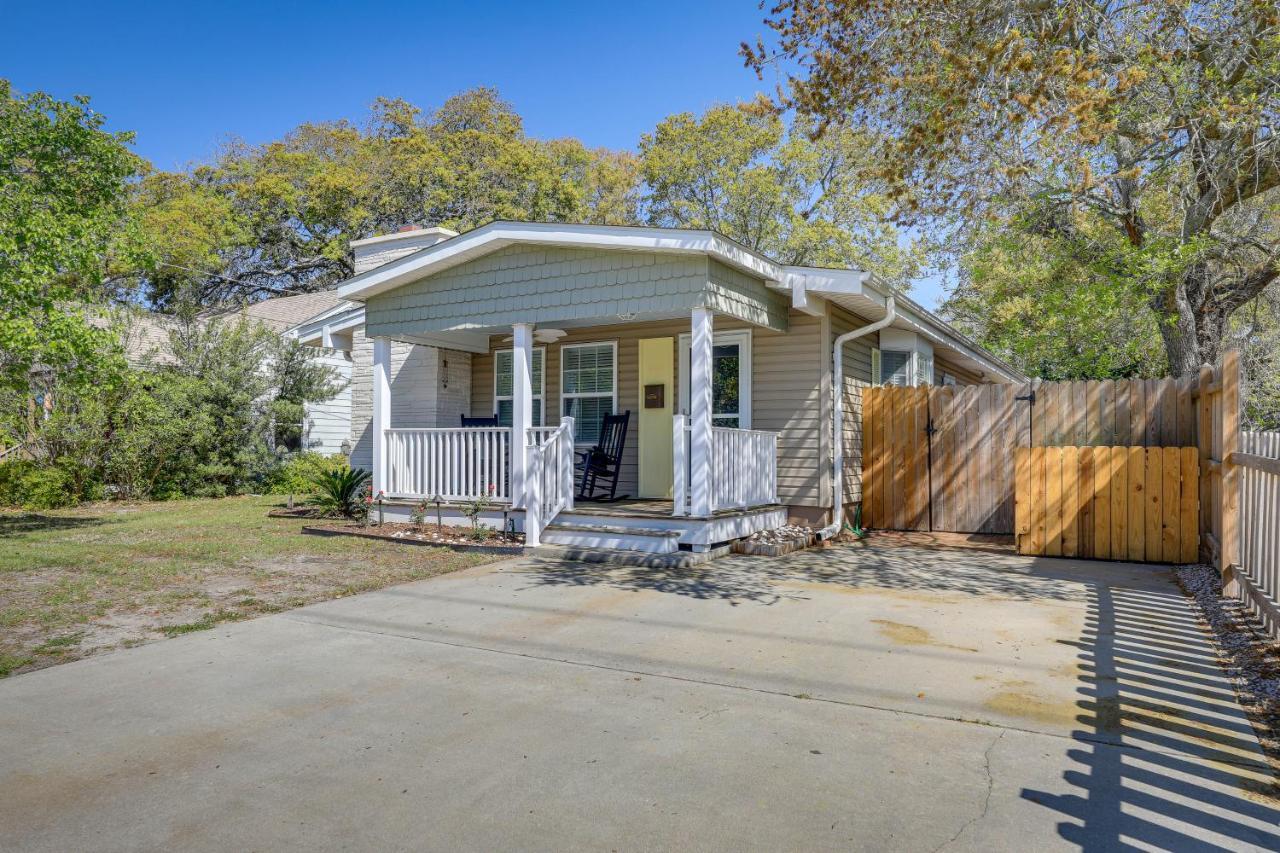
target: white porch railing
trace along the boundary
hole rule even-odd
[[[527,444],[532,445],[539,445],[545,443],[550,437],[554,433],[560,428],[556,426],[538,426],[527,429]]]
[[[777,433],[759,430],[712,427],[711,434],[710,481],[712,510],[743,508],[777,503]],[[687,515],[690,501],[691,471],[691,431],[684,416],[676,415],[673,426],[673,480],[674,516]]]
[[[573,507],[574,481],[574,429],[573,418],[565,417],[558,428],[554,429],[541,443],[530,443],[526,448],[525,544],[531,548],[539,545],[542,531],[559,513]]]
[[[386,440],[388,496],[429,498],[438,497],[447,501],[467,500],[488,493],[495,501],[510,502],[509,483],[509,461],[511,429],[503,427],[408,429],[389,429],[385,431]]]

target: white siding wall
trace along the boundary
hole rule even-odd
[[[351,427],[351,385],[352,363],[348,354],[337,350],[322,350],[322,354],[315,360],[334,371],[339,382],[343,383],[343,388],[335,397],[323,402],[305,404],[303,446],[305,450],[330,455],[340,453],[343,441],[349,439]]]

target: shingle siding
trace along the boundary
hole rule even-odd
[[[789,306],[787,296],[771,289],[761,280],[714,260],[709,260],[708,274],[707,306],[722,314],[778,331],[785,331],[787,327]]]
[[[615,317],[622,314],[682,313],[702,304],[708,279],[708,258],[654,253],[512,246],[367,300],[366,325],[369,334],[387,336],[511,325],[515,323],[547,323]]]
[[[696,307],[709,306],[723,315],[785,331],[787,320],[787,297],[768,288],[763,281],[701,256],[656,253],[519,246],[511,246],[368,300],[366,318],[368,334],[387,336],[508,326],[517,323],[561,323],[573,321],[612,319],[621,315],[682,315]]]

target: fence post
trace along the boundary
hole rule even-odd
[[[542,494],[541,496],[543,456],[539,445],[522,447],[526,459],[524,488],[525,494],[525,543],[527,547],[539,547],[540,537],[542,526]]]
[[[673,419],[673,484],[672,488],[673,502],[673,515],[678,517],[686,515],[686,496],[687,492],[686,475],[685,445],[684,441],[685,419],[682,414],[674,414]]]
[[[1231,349],[1224,354],[1222,362],[1222,445],[1221,465],[1222,501],[1222,538],[1219,570],[1222,578],[1224,595],[1239,599],[1242,593],[1242,587],[1236,576],[1240,565],[1240,468],[1232,459],[1239,449],[1240,365],[1238,350]]]
[[[575,488],[574,483],[574,442],[575,430],[574,417],[565,415],[561,420],[562,425],[566,427],[566,434],[562,441],[562,465],[563,487],[567,490],[565,509],[570,510],[574,509]]]
[[[1212,437],[1213,431],[1212,410],[1212,399],[1209,389],[1213,381],[1214,369],[1206,364],[1200,369],[1196,386],[1197,398],[1197,443],[1200,465],[1199,498],[1200,502],[1199,525],[1199,549],[1200,559],[1208,561],[1209,550],[1206,534],[1213,530],[1214,508],[1212,504],[1213,487],[1209,465],[1212,454]]]

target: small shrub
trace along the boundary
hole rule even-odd
[[[370,480],[371,473],[363,469],[346,469],[322,471],[314,477],[315,495],[311,502],[327,514],[335,514],[350,518],[358,518],[366,509],[363,503],[366,483]]]
[[[333,472],[345,470],[349,467],[344,456],[338,455],[328,456],[312,452],[303,452],[290,457],[274,467],[268,474],[264,483],[264,492],[271,494],[295,494],[300,495],[311,494],[317,491],[316,477],[323,472]]]

